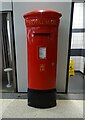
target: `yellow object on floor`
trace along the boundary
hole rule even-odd
[[[75,75],[74,68],[74,62],[71,58],[69,66],[69,76],[74,76]]]

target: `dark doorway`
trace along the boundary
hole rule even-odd
[[[16,73],[16,63],[15,48],[14,36],[13,25],[13,18],[12,14],[13,15],[12,11],[8,11],[10,12],[0,12],[0,24],[2,25],[1,28],[2,28],[1,30],[1,34],[0,38],[1,40],[2,56],[2,88],[0,88],[0,92],[16,92],[17,88],[16,90],[17,87],[16,82],[17,81],[16,78],[17,80]]]
[[[83,35],[85,31],[85,28],[83,28],[83,4],[85,3],[74,3],[73,15],[73,19],[71,33],[70,37],[71,35],[72,37],[70,39],[69,51],[68,68],[67,81],[66,92],[74,94],[72,93],[74,93],[78,94],[83,93],[83,84],[84,76],[83,78],[84,70],[84,51],[83,53],[84,49],[83,46],[84,42]],[[73,73],[69,75],[69,74],[71,70],[75,71]],[[73,64],[73,68],[72,65],[70,63],[71,59],[72,60],[74,65]]]

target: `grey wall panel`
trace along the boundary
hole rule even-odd
[[[0,11],[7,11],[12,10],[12,7],[11,0],[8,1],[10,2],[0,2]]]
[[[59,2],[39,3],[30,3],[32,2],[25,3],[27,2],[20,3],[14,2],[13,4],[14,22],[15,35],[16,53],[17,70],[18,90],[20,92],[26,92],[27,90],[27,63],[26,40],[26,33],[25,22],[23,16],[24,14],[33,10],[42,9],[50,9],[55,10],[62,13],[62,16],[60,22],[59,31],[58,52],[58,57],[57,74],[57,87],[58,91],[63,92],[65,91],[66,79],[67,60],[68,51],[69,35],[70,19],[71,7],[71,3],[69,2],[65,3],[67,2],[62,3],[61,1],[59,4]]]

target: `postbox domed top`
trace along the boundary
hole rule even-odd
[[[40,17],[41,16],[52,17],[56,18],[56,17],[60,18],[62,15],[62,14],[55,11],[49,10],[36,10],[31,12],[30,12],[24,15],[24,18],[31,17]]]
[[[28,13],[24,15],[25,21],[27,27],[32,26],[58,26],[59,24],[60,19],[58,19],[62,16],[61,13],[55,12],[57,11],[47,10],[35,10],[37,11],[33,11]]]

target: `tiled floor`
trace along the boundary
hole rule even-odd
[[[85,88],[84,86],[85,86],[83,75],[83,74],[79,72],[75,72],[75,75],[74,76],[70,76],[69,78],[68,91],[70,93],[75,93],[80,94],[78,93],[83,93],[83,92]]]
[[[2,117],[5,118],[83,118],[83,100],[57,100],[57,106],[49,109],[39,109],[31,107],[30,108],[27,104],[27,99],[3,99],[1,100],[0,98],[0,110],[1,108],[1,104],[2,106]],[[1,112],[0,115],[1,117]]]

